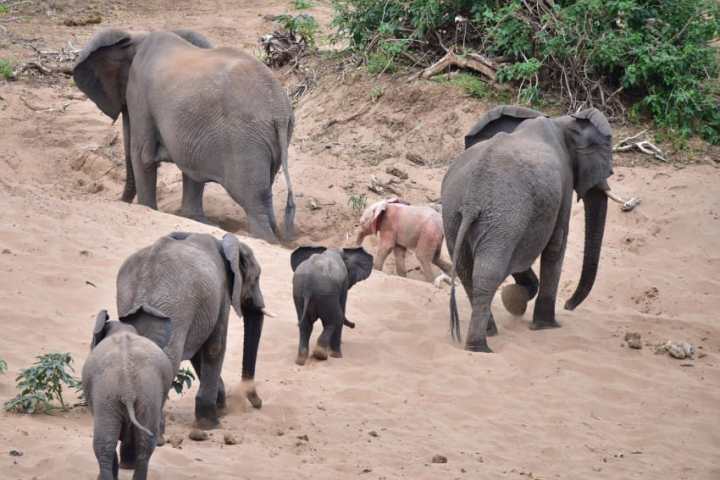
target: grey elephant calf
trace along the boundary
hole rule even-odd
[[[137,334],[135,327],[116,321],[109,321],[107,311],[103,310],[97,315],[91,346],[91,353],[83,366],[82,381],[84,391],[94,418],[93,446],[100,470],[99,479],[104,480],[117,479],[119,466],[116,450],[118,440],[121,440],[121,458],[125,459],[122,468],[135,468],[133,480],[146,480],[150,458],[163,429],[162,410],[174,377],[174,372],[170,361],[159,346],[152,341]]]
[[[300,337],[296,363],[303,366],[309,353],[309,339],[315,322],[319,317],[323,324],[323,331],[318,340],[313,356],[321,361],[327,359],[328,349],[333,357],[342,357],[341,346],[342,329],[344,325],[354,328],[354,324],[345,317],[348,290],[358,282],[369,278],[373,265],[373,257],[362,248],[336,249],[327,249],[323,247],[299,247],[291,254],[291,267],[294,272],[293,283],[293,296],[297,314]]]

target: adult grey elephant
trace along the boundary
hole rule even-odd
[[[133,480],[146,480],[149,462],[156,445],[162,437],[164,426],[162,410],[174,377],[174,372],[170,361],[158,345],[139,335],[132,326],[116,321],[110,321],[106,310],[102,310],[96,318],[91,345],[91,352],[82,369],[83,391],[93,415],[93,447],[100,470],[99,479],[104,480],[118,479],[118,467],[135,469]],[[118,440],[121,441],[121,463],[118,462],[116,451]]]
[[[207,223],[203,208],[203,192],[206,181],[218,183],[246,210],[250,233],[275,243],[279,235],[273,207],[272,185],[279,168],[283,168],[288,191],[285,218],[284,237],[292,238],[295,207],[288,169],[288,145],[292,135],[294,118],[291,104],[284,90],[268,68],[253,57],[232,48],[213,48],[204,37],[187,29],[171,32],[131,33],[116,29],[107,29],[96,33],[82,51],[73,71],[76,84],[104,113],[115,121],[122,112],[127,176],[123,200],[131,203],[137,189],[138,203],[157,209],[156,194],[157,168],[161,161],[172,161],[182,170],[183,188],[181,214]]]
[[[577,289],[564,306],[571,311],[587,297],[595,281],[601,250],[607,207],[608,178],[612,173],[611,127],[603,114],[594,108],[571,115],[549,118],[539,112],[520,107],[502,106],[489,111],[466,137],[466,150],[452,164],[442,182],[443,221],[448,248],[453,260],[453,276],[457,273],[472,304],[472,313],[465,349],[490,353],[486,336],[495,334],[497,330],[490,307],[497,288],[508,275],[512,274],[516,283],[502,294],[506,308],[516,314],[524,313],[527,301],[537,295],[531,329],[557,327],[555,303],[567,239],[573,189],[585,205],[585,242],[582,272]],[[451,331],[454,339],[461,341],[454,283],[451,292]],[[530,267],[539,255],[540,263],[540,281]]]
[[[358,282],[368,278],[373,268],[373,257],[362,248],[329,249],[317,246],[301,246],[291,253],[291,267],[294,273],[293,280],[293,297],[298,319],[299,335],[299,346],[296,361],[297,365],[304,365],[309,353],[309,339],[315,322],[319,317],[323,324],[323,331],[318,340],[313,356],[320,360],[326,360],[330,350],[330,355],[337,358],[342,357],[341,342],[343,325],[354,328],[355,324],[346,319],[346,306],[348,290]]]
[[[117,305],[120,321],[134,326],[138,333],[156,342],[167,354],[176,373],[182,360],[190,360],[199,378],[199,388],[195,401],[196,422],[202,429],[219,426],[218,411],[225,407],[225,389],[221,374],[226,347],[230,304],[244,320],[244,344],[242,366],[242,375],[247,398],[256,409],[263,404],[254,387],[255,366],[264,317],[264,302],[259,282],[261,270],[251,249],[231,234],[226,234],[221,241],[208,234],[174,232],[129,256],[120,268],[117,279]]]

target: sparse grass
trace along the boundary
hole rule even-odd
[[[369,94],[370,97],[373,102],[375,102],[384,95],[384,88],[379,85],[375,85],[371,90]]]
[[[367,204],[367,195],[363,193],[358,195],[351,195],[348,200],[348,204],[353,212],[357,213],[357,214],[361,213],[366,208]]]
[[[0,77],[1,77],[7,80],[14,78],[14,71],[12,65],[10,61],[6,59],[0,59]]]
[[[374,75],[384,73],[393,73],[396,71],[397,67],[392,56],[383,51],[377,51],[369,54],[367,58],[367,69],[369,74]]]
[[[462,72],[450,79],[449,83],[457,86],[464,90],[466,94],[474,98],[483,99],[488,97],[491,93],[490,87],[482,80],[477,76],[470,73]]]
[[[313,3],[308,0],[293,0],[292,3],[294,8],[298,10],[308,9],[313,7],[314,5]]]
[[[72,375],[73,369],[71,365],[73,360],[69,353],[49,353],[36,357],[38,361],[29,368],[22,370],[16,379],[17,387],[20,391],[18,395],[4,404],[5,410],[20,413],[27,413],[46,412],[57,407],[51,403],[55,400],[60,401],[60,408],[67,410],[62,394],[64,385],[79,392],[82,388],[80,381]]]

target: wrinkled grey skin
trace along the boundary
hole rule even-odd
[[[118,467],[135,469],[133,480],[143,480],[147,478],[149,461],[157,443],[162,438],[164,426],[162,409],[174,377],[174,371],[169,359],[158,345],[139,335],[133,327],[116,321],[109,321],[107,311],[103,310],[97,315],[91,346],[91,352],[83,367],[82,374],[83,390],[94,419],[93,448],[100,468],[99,479],[104,480],[118,479]],[[121,440],[121,455],[124,460],[119,466],[116,451],[118,440]]]
[[[272,182],[282,165],[289,193],[285,213],[285,239],[292,239],[295,207],[288,169],[287,150],[292,135],[294,120],[291,104],[284,90],[268,68],[251,56],[230,48],[213,48],[203,36],[187,29],[171,32],[131,33],[115,29],[106,29],[95,34],[81,53],[73,71],[76,84],[103,112],[115,121],[122,112],[127,178],[122,200],[132,202],[137,189],[138,203],[157,209],[156,194],[157,168],[161,161],[172,161],[181,169],[183,179],[182,214],[207,223],[203,208],[203,192],[206,181],[219,183],[246,212],[251,234],[276,243],[279,235],[273,207]]]
[[[314,323],[319,317],[323,324],[323,331],[318,340],[313,356],[321,361],[327,359],[329,350],[331,357],[342,358],[341,341],[343,325],[354,328],[355,324],[346,319],[346,304],[348,290],[358,282],[369,278],[373,265],[373,257],[362,248],[330,249],[323,247],[299,247],[291,254],[291,267],[294,272],[293,281],[293,297],[298,318],[299,334],[299,345],[296,363],[303,366],[309,353],[309,340]]]
[[[262,404],[253,383],[257,353],[264,319],[264,302],[259,282],[260,268],[251,249],[231,234],[226,234],[221,241],[210,235],[174,232],[131,255],[121,266],[117,279],[117,307],[121,322],[135,326],[139,334],[149,338],[161,346],[170,359],[174,373],[178,370],[182,360],[190,359],[199,379],[199,388],[195,401],[195,413],[198,426],[202,428],[213,428],[219,426],[218,411],[225,407],[225,389],[221,374],[227,339],[229,311],[231,305],[244,321],[244,343],[242,367],[242,378],[246,383],[247,398],[256,409]]]
[[[503,296],[506,308],[520,314],[524,312],[527,301],[537,295],[531,327],[535,329],[558,327],[555,315],[555,303],[566,245],[573,192],[585,203],[586,231],[582,274],[576,291],[564,307],[572,310],[584,300],[593,286],[599,261],[607,208],[607,179],[612,173],[611,128],[599,110],[591,109],[570,115],[550,119],[540,113],[516,107],[502,106],[490,111],[466,137],[467,149],[450,167],[443,181],[441,197],[443,220],[447,244],[456,271],[472,304],[472,314],[465,349],[490,353],[486,336],[495,334],[497,330],[490,308],[494,294],[503,280],[511,273],[522,295],[515,299],[521,305],[509,305],[510,299]],[[456,340],[461,341],[454,285],[451,292],[451,332]],[[541,263],[539,282],[531,267],[539,255]]]

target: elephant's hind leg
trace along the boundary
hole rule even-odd
[[[121,430],[120,443],[120,468],[130,470],[134,469],[136,465],[137,455],[134,435],[133,432],[133,425],[130,423],[124,423]]]
[[[466,342],[466,350],[478,352],[492,352],[487,343],[487,337],[497,334],[497,328],[491,310],[491,303],[496,291],[506,276],[505,270],[507,263],[503,254],[489,251],[479,251],[476,255],[473,265],[472,282],[472,292],[470,296],[472,308],[472,314]]]
[[[113,418],[109,415],[103,415],[96,411],[95,413],[96,417],[93,435],[93,448],[100,470],[98,478],[101,480],[118,480],[119,465],[116,450],[121,428],[119,418]],[[103,421],[98,421],[99,417]]]
[[[318,339],[313,355],[317,360],[326,360],[331,349],[331,341],[335,336],[338,328],[342,328],[344,316],[339,300],[335,299],[323,300],[318,313],[323,323],[323,331]]]
[[[407,252],[406,248],[396,244],[393,248],[393,252],[395,260],[396,266],[396,272],[398,276],[403,277],[407,277],[407,270],[405,261]]]
[[[204,213],[203,204],[203,195],[205,186],[205,182],[199,182],[192,179],[186,174],[182,173],[183,188],[181,209],[180,214],[186,217],[206,224],[211,224]]]

